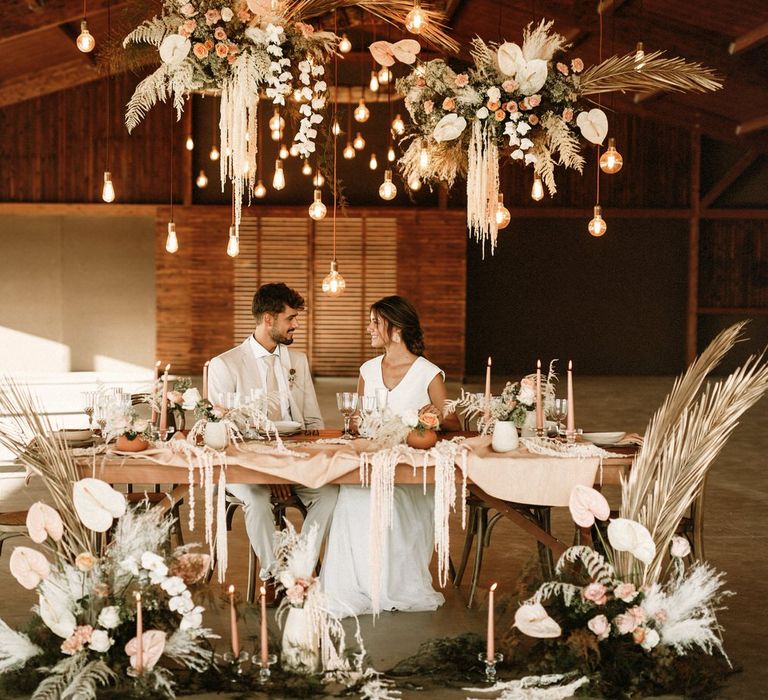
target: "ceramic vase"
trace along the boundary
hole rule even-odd
[[[516,425],[511,421],[496,421],[493,432],[491,445],[493,450],[500,453],[511,451],[518,447],[518,435]]]
[[[137,452],[145,450],[149,447],[149,442],[138,436],[132,439],[125,435],[120,435],[115,442],[115,449],[124,452]]]
[[[434,446],[437,441],[437,433],[433,430],[422,430],[424,431],[411,430],[408,435],[406,441],[409,446],[416,449],[428,449]]]
[[[218,450],[225,450],[229,442],[228,424],[224,421],[215,422],[209,421],[205,424],[204,437],[204,444],[213,449]]]
[[[307,609],[296,607],[289,607],[283,628],[281,658],[281,663],[283,667],[299,673],[313,673],[319,670],[320,664],[319,641],[317,633],[313,626],[313,620]]]

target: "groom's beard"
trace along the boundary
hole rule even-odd
[[[295,331],[288,331],[287,333],[283,334],[273,330],[270,333],[270,338],[276,343],[286,345],[291,345],[294,341],[293,335]]]

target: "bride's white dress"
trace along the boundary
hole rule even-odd
[[[382,545],[379,600],[379,610],[428,611],[437,609],[444,601],[444,596],[433,588],[429,566],[434,549],[434,486],[428,486],[425,494],[423,485],[401,485],[394,488],[394,512],[392,528],[387,532]],[[370,592],[370,488],[342,485],[333,516],[321,572],[321,582],[332,610],[341,616],[373,613]],[[418,357],[398,385],[388,393],[388,407],[396,413],[419,409],[429,402],[428,385],[441,370],[423,357]],[[360,370],[365,386],[365,394],[374,396],[376,388],[385,388],[381,370],[382,356],[363,363]]]

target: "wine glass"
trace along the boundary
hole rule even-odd
[[[554,399],[550,414],[551,418],[557,421],[558,434],[562,433],[564,429],[561,422],[568,416],[568,403],[567,399]]]
[[[377,409],[377,400],[376,396],[368,395],[359,395],[358,400],[358,407],[359,407],[363,425],[367,426],[367,421]]]
[[[89,422],[89,429],[92,430],[92,429],[97,393],[92,391],[82,392],[83,408],[83,412],[87,415]]]
[[[387,408],[389,391],[386,387],[375,389],[375,393],[376,405],[379,412],[383,414],[384,410]]]
[[[337,392],[337,408],[342,413],[344,420],[344,431],[341,437],[349,439],[353,437],[350,432],[350,418],[356,409],[358,396],[355,392]]]

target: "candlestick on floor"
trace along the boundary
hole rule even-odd
[[[264,684],[268,682],[271,675],[270,666],[274,665],[277,661],[277,656],[274,654],[269,654],[266,659],[267,660],[261,659],[255,663],[259,666],[259,674],[258,679],[260,684]]]
[[[486,653],[482,652],[478,654],[478,659],[484,663],[485,667],[485,673],[486,681],[492,685],[496,682],[496,667],[503,659],[503,655],[497,651],[494,655],[493,660],[489,659]]]

